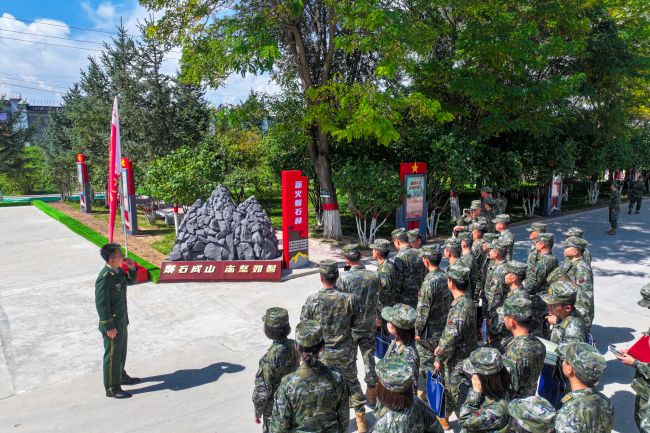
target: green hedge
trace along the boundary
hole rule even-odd
[[[29,201],[20,202],[16,202],[2,201],[4,202],[0,202],[0,207],[7,207],[26,206],[31,206],[33,202]]]
[[[108,243],[108,239],[74,219],[45,203],[39,200],[34,200],[33,204],[45,213],[66,226],[71,230],[100,247]],[[152,281],[156,284],[160,273],[160,269],[154,265],[146,261],[140,257],[130,252],[129,256],[141,266],[148,270]]]

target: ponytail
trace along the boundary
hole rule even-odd
[[[297,349],[300,355],[302,362],[306,365],[311,368],[315,368],[317,366],[319,359],[319,354],[321,350],[324,346],[324,341],[322,341],[314,346],[306,347],[296,343]]]

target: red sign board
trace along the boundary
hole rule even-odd
[[[307,177],[303,176],[300,170],[282,171],[282,198],[283,220],[283,256],[284,264],[287,269],[299,268],[305,266],[309,263],[308,249],[308,182]]]
[[[280,282],[282,263],[278,258],[274,260],[230,261],[163,261],[158,281],[160,283],[191,282],[213,282],[236,281],[263,281]]]

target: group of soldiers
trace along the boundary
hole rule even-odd
[[[359,432],[367,431],[365,405],[375,406],[376,423],[371,431],[449,431],[449,415],[455,412],[464,431],[534,432],[569,431],[610,432],[615,417],[610,400],[593,388],[607,366],[602,355],[591,345],[590,330],[594,315],[593,278],[590,254],[581,229],[574,227],[565,232],[564,257],[561,261],[553,255],[554,235],[546,232],[546,224],[534,223],[528,229],[532,243],[526,263],[512,260],[514,238],[509,229],[510,215],[494,212],[498,205],[489,188],[481,189],[481,200],[473,201],[443,245],[422,245],[419,229],[392,231],[392,242],[379,238],[370,246],[379,266],[375,272],[364,267],[359,246],[354,244],[342,248],[348,270],[340,274],[336,261],[327,260],[319,263],[323,289],[307,298],[295,333],[298,352],[288,350],[288,313],[282,308],[270,309],[264,317],[265,330],[283,325],[287,334],[276,340],[267,354],[261,359],[253,397],[257,422],[264,422],[264,431],[348,431],[348,408],[353,407]],[[565,383],[566,396],[554,405],[535,395],[547,350],[540,337],[559,345],[557,371]],[[427,378],[431,372],[443,378],[445,389],[445,415],[437,417],[427,404],[427,388],[418,389],[418,378]],[[384,357],[376,364],[374,353],[378,331],[393,338]],[[360,350],[364,366],[365,395],[358,378],[356,359]],[[398,251],[393,260],[388,259],[392,244]],[[447,269],[440,268],[443,258],[449,262]]]

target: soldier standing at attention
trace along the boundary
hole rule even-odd
[[[636,203],[636,209],[635,214],[640,214],[640,210],[644,192],[646,188],[644,182],[640,180],[636,180],[629,185],[628,192],[629,200],[628,214],[631,214],[635,201]]]
[[[354,295],[339,291],[336,286],[339,275],[337,264],[334,260],[323,260],[319,266],[320,276],[323,287],[319,292],[308,297],[301,313],[301,321],[314,320],[319,322],[325,341],[325,346],[322,356],[322,362],[327,366],[340,368],[345,377],[350,396],[350,404],[355,410],[357,425],[360,432],[367,432],[367,422],[365,414],[365,397],[358,379],[356,362],[357,352],[357,346],[352,337],[352,329],[357,328],[360,317],[358,301]]]
[[[546,224],[538,223],[533,223],[530,228],[525,229],[531,233],[529,237],[533,244],[530,249],[528,255],[527,261],[528,269],[528,274],[532,273],[534,268],[535,264],[540,256],[535,246],[535,240],[539,233],[546,233],[547,228]]]
[[[437,347],[434,352],[436,359],[434,363],[434,369],[441,370],[444,366],[446,409],[446,419],[438,418],[441,424],[445,430],[450,430],[448,420],[451,413],[455,412],[459,416],[457,405],[462,379],[462,361],[466,358],[477,348],[476,327],[476,307],[466,292],[469,285],[469,269],[461,265],[450,266],[447,274],[448,280],[448,287],[454,299],[451,305],[447,318],[447,322]]]
[[[399,235],[407,233],[405,232],[407,231],[403,228],[399,228],[394,230],[391,232],[391,237],[394,245],[398,250],[399,251],[397,240],[396,240]]]
[[[510,248],[507,254],[506,260],[512,260],[513,251],[514,247],[514,237],[512,233],[509,229],[510,216],[506,214],[501,214],[496,216],[496,217],[493,221],[496,230],[500,235],[499,239],[504,240],[508,240],[510,243]]]
[[[255,386],[252,399],[255,407],[255,422],[259,424],[263,421],[263,432],[268,433],[270,421],[272,414],[274,397],[283,377],[295,371],[299,365],[299,356],[295,349],[295,341],[287,338],[291,330],[287,309],[281,308],[269,308],[262,319],[266,337],[274,341],[272,345],[264,356],[259,360],[259,368],[255,378]]]
[[[474,297],[475,304],[478,306],[478,302],[482,291],[484,278],[483,271],[485,263],[488,257],[488,253],[483,250],[483,244],[488,241],[483,237],[487,232],[487,225],[484,221],[480,221],[472,225],[472,233],[474,241],[472,245],[472,252],[476,259],[476,279]]]
[[[471,298],[474,299],[475,297],[477,277],[477,261],[472,251],[473,243],[473,236],[471,232],[459,232],[459,238],[461,242],[461,256],[460,261],[462,264],[470,269],[470,288],[469,293]]]
[[[495,264],[488,269],[484,290],[484,295],[487,302],[483,304],[483,317],[487,319],[487,325],[490,326],[493,322],[498,324],[498,316],[497,309],[502,306],[509,291],[509,287],[505,284],[505,276],[507,273],[507,263],[505,259],[509,246],[500,239],[496,239],[486,246],[490,249],[490,258]],[[501,348],[501,338],[496,335],[488,335],[491,339],[492,347]]]
[[[546,348],[537,338],[529,333],[530,320],[533,314],[531,301],[524,298],[509,298],[499,310],[499,314],[503,316],[506,328],[512,333],[513,338],[507,345],[503,361],[510,374],[511,380],[509,395],[511,399],[530,397],[535,395],[537,391],[537,385],[544,363]]]
[[[484,200],[485,216],[487,220],[488,232],[495,233],[496,230],[493,221],[498,214],[495,210],[496,200],[491,197],[489,197]]]
[[[599,378],[606,368],[607,364],[604,358],[595,348],[588,344],[580,342],[562,345],[558,350],[562,361],[562,367],[563,373],[570,382],[572,391],[562,399],[563,406],[557,411],[555,426],[557,433],[573,432],[578,433],[611,433],[615,417],[611,401],[603,394],[595,390],[594,386],[598,383]]]
[[[460,259],[462,252],[460,239],[451,237],[445,240],[443,253],[445,259],[449,260],[450,267],[454,265],[458,261],[460,265]]]
[[[106,396],[120,399],[132,397],[131,393],[122,390],[121,385],[130,385],[140,382],[140,378],[132,378],[125,371],[125,362],[127,353],[128,327],[129,322],[127,308],[127,285],[137,283],[137,271],[134,261],[125,257],[118,244],[110,243],[101,247],[100,254],[106,263],[105,267],[100,271],[95,284],[95,299],[96,307],[99,317],[99,330],[102,334],[104,343],[103,372],[103,379]],[[129,269],[128,274],[120,267],[126,262]]]
[[[516,261],[511,261],[506,263],[504,280],[506,286],[509,290],[503,302],[509,299],[520,298],[530,300],[530,296],[522,287],[522,282],[526,275],[526,264]],[[507,341],[511,340],[511,334],[506,327],[503,314],[499,313],[500,306],[496,311],[497,313],[496,318],[487,329],[487,333],[492,347],[498,349],[501,353],[505,352]]]
[[[583,238],[571,237],[564,243],[564,255],[570,257],[572,263],[566,271],[567,276],[578,286],[578,291],[576,303],[576,308],[581,314],[586,326],[587,333],[589,334],[591,325],[594,318],[594,302],[593,273],[591,267],[582,257],[582,253],[588,244]]]
[[[531,319],[531,332],[540,337],[546,336],[550,335],[550,328],[548,322],[545,320],[548,310],[545,303],[540,299],[540,294],[547,292],[550,283],[547,278],[559,265],[557,258],[553,255],[552,250],[554,243],[554,235],[550,233],[539,233],[534,241],[534,244],[538,258],[532,268],[528,268],[526,278],[523,283],[523,288],[530,294],[533,305],[533,315]]]
[[[619,189],[616,181],[614,181],[610,187],[611,193],[609,204],[609,222],[611,226],[611,230],[607,231],[608,234],[612,235],[616,234],[618,224],[618,220],[620,211],[621,199],[621,193]]]
[[[343,292],[353,294],[358,301],[361,314],[357,323],[352,329],[352,337],[361,352],[365,370],[365,381],[367,385],[367,397],[369,404],[374,406],[376,401],[375,390],[377,382],[374,353],[376,344],[376,314],[380,285],[378,273],[365,268],[361,261],[362,256],[358,244],[345,245],[343,251],[347,265],[351,266],[350,270],[342,274],[337,285],[338,289]]]
[[[551,334],[550,341],[554,343],[559,344],[566,341],[571,342],[588,342],[588,336],[584,322],[574,307],[577,295],[577,289],[573,283],[564,281],[558,281],[551,284],[547,293],[541,295],[542,300],[548,305],[549,315],[547,319],[554,327]]]
[[[347,432],[349,424],[349,397],[345,378],[341,370],[336,367],[329,367],[320,362],[319,356],[326,344],[323,338],[323,333],[318,321],[308,320],[298,324],[296,328],[295,337],[300,359],[300,365],[295,373],[291,373],[283,378],[276,395],[270,426],[270,431],[274,433],[287,433],[299,431],[306,432]]]
[[[492,199],[492,188],[488,186],[484,186],[480,188],[481,204],[481,210],[484,215],[486,210],[485,207],[485,201],[488,197]]]
[[[535,396],[514,400],[509,403],[508,410],[511,417],[511,432],[516,433],[553,433],[555,429],[556,410],[546,399]]]
[[[495,211],[498,214],[505,214],[506,212],[507,205],[508,201],[506,197],[505,196],[506,192],[506,188],[501,188],[498,190],[496,202]]]
[[[380,285],[377,307],[377,312],[376,319],[381,322],[381,312],[383,308],[393,306],[395,302],[395,286],[396,282],[395,269],[393,263],[389,260],[390,246],[390,242],[383,239],[375,239],[374,243],[369,246],[373,249],[373,258],[378,261],[377,273],[379,277]],[[381,326],[378,322],[377,326]]]
[[[418,294],[425,274],[424,267],[419,251],[414,249],[410,245],[407,233],[401,233],[394,239],[399,251],[395,258],[394,263],[396,274],[396,294],[395,301],[398,303],[404,303],[414,308],[417,306]]]
[[[439,267],[442,257],[439,245],[427,246],[422,248],[424,254],[423,259],[425,266],[429,271],[423,283],[419,294],[417,310],[417,318],[415,323],[416,345],[420,360],[420,374],[426,379],[428,370],[433,370],[435,358],[434,352],[439,343],[440,338],[445,328],[447,316],[453,299],[447,285],[447,275]],[[423,401],[427,400],[426,391],[418,391],[418,395]]]
[[[572,227],[562,234],[565,236],[565,240],[568,240],[568,238],[573,236],[583,238],[584,232],[583,230],[577,227]],[[586,246],[583,252],[583,257],[591,267],[591,254]],[[565,271],[570,267],[571,263],[571,258],[565,256],[563,262],[563,266],[562,266]]]
[[[420,234],[420,230],[416,228],[407,232],[407,233],[411,247],[417,251],[418,251],[420,260],[421,261],[423,254],[420,249],[421,245],[422,237]],[[426,277],[427,271],[425,267],[421,265],[422,275],[422,281]]]

